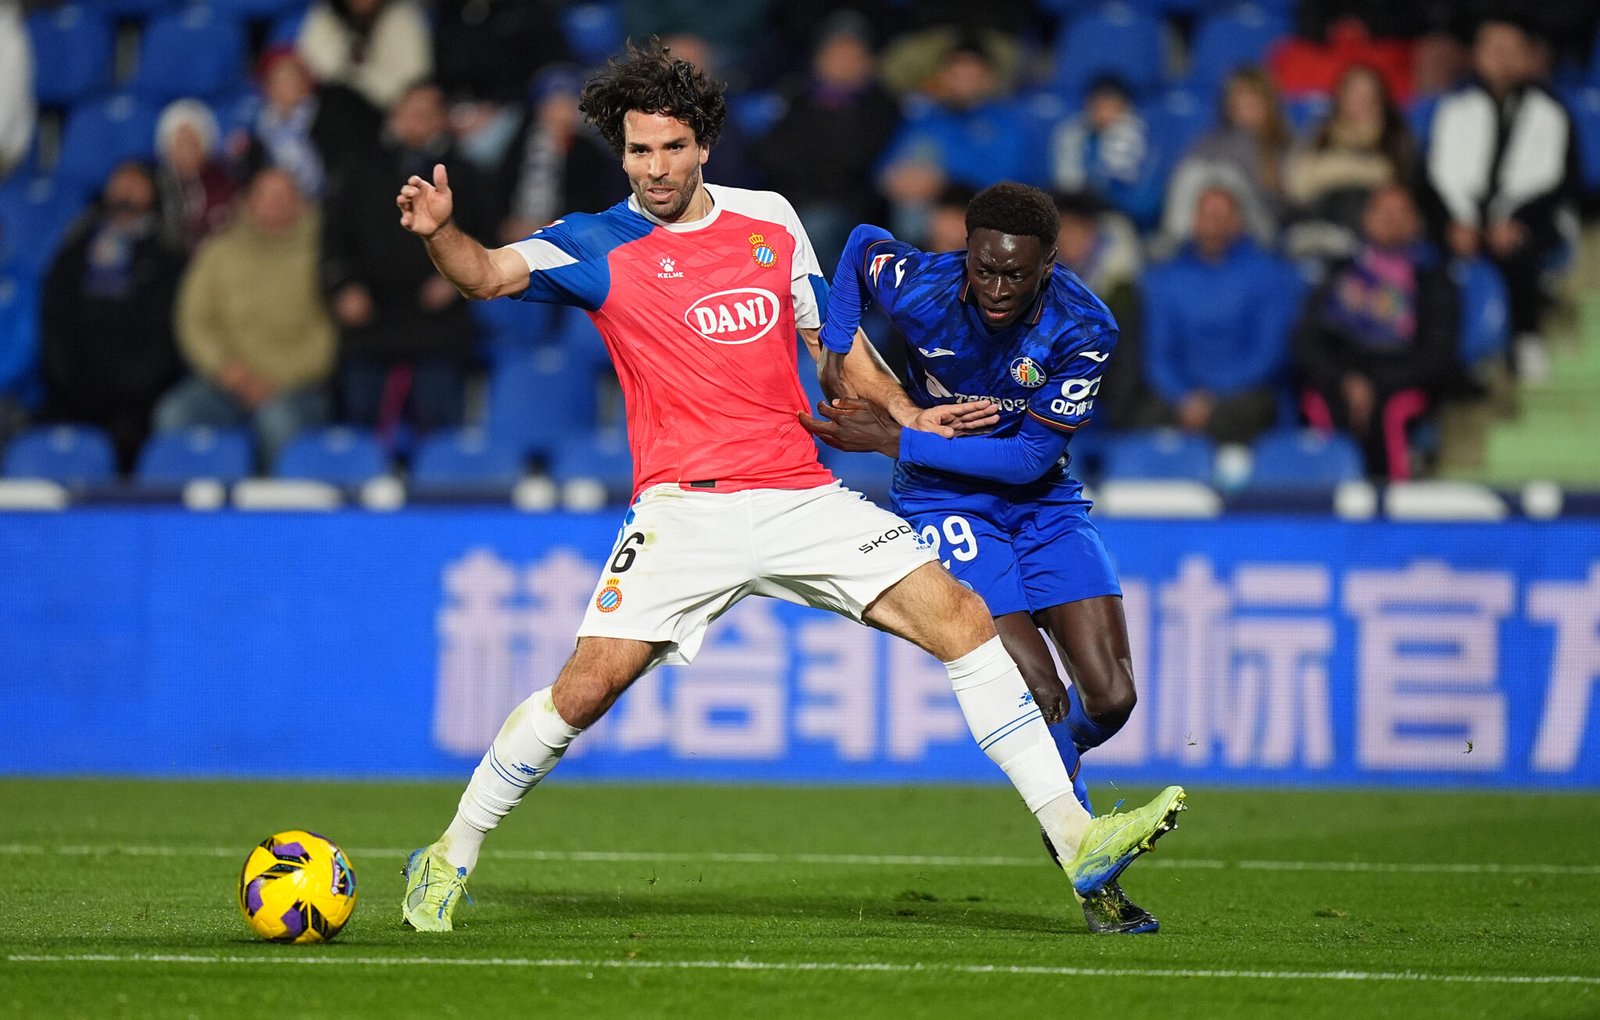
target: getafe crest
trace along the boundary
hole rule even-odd
[[[1014,381],[1027,388],[1036,388],[1042,385],[1046,380],[1046,375],[1037,363],[1028,357],[1022,356],[1012,361],[1010,365],[1010,374]]]

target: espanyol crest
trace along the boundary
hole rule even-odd
[[[1028,357],[1022,356],[1012,361],[1010,365],[1010,375],[1016,383],[1028,388],[1036,388],[1042,385],[1046,380],[1045,374],[1038,364]]]

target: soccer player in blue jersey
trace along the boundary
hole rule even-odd
[[[820,339],[823,390],[833,401],[818,408],[823,420],[801,415],[806,428],[839,449],[881,452],[898,460],[892,492],[895,507],[942,555],[945,567],[987,602],[1005,647],[1018,664],[1053,732],[1079,798],[1088,807],[1087,792],[1079,776],[1080,753],[1109,739],[1127,721],[1136,699],[1120,586],[1078,482],[1068,471],[1070,434],[1091,419],[1103,369],[1117,344],[1117,325],[1107,308],[1070,270],[1054,261],[1059,216],[1051,197],[1036,189],[1006,181],[978,193],[966,211],[967,251],[928,254],[871,225],[853,230],[835,275]],[[876,362],[857,328],[870,301],[879,303],[907,340],[908,393],[919,406],[986,400],[998,409],[999,422],[989,435],[951,439],[898,425],[885,410],[900,394],[900,384],[884,369],[864,374],[859,365]],[[1113,886],[1083,905],[1092,931],[1129,933],[1156,931],[1159,922]],[[1075,683],[1063,684],[1038,629],[1042,626],[1054,638]]]

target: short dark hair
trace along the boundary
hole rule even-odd
[[[585,84],[578,108],[619,155],[625,146],[624,118],[629,111],[661,114],[683,120],[694,132],[697,143],[709,147],[716,143],[726,116],[725,83],[708,78],[687,61],[673,57],[657,37],[653,37],[640,48],[629,42],[625,59],[612,59],[602,73]]]
[[[1059,228],[1059,217],[1055,203],[1049,195],[1037,188],[1011,181],[1003,181],[979,192],[967,207],[966,226],[969,237],[977,229],[990,229],[1013,236],[1030,236],[1038,238],[1048,252],[1055,244]]]

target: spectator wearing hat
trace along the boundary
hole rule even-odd
[[[299,195],[316,201],[325,188],[326,164],[319,143],[321,105],[310,69],[291,47],[277,46],[266,51],[258,61],[256,77],[261,102],[250,124],[250,167],[271,166],[284,170],[293,176]]]
[[[174,101],[165,108],[157,121],[158,181],[163,219],[163,235],[167,243],[185,252],[193,252],[202,240],[227,222],[235,187],[225,162],[219,156],[219,131],[216,117],[202,101],[187,98]]]

